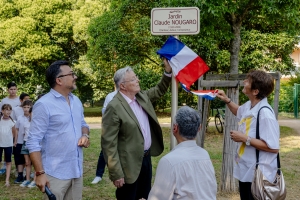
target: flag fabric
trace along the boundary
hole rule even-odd
[[[201,97],[206,99],[211,100],[215,99],[216,95],[217,97],[218,90],[196,90],[190,91],[190,90],[186,88],[184,84],[181,84],[182,87],[185,91]]]
[[[174,37],[170,36],[161,49],[157,51],[159,55],[166,58],[169,62],[175,77],[180,83],[184,84],[189,91],[191,85],[206,72],[210,69],[203,60],[194,52],[180,41]]]

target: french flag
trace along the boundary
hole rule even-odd
[[[194,52],[180,41],[174,37],[170,36],[161,49],[156,52],[161,56],[164,57],[168,60],[173,72],[176,79],[184,85],[185,85],[186,89],[190,90],[190,86],[200,77],[210,69],[203,60]]]
[[[212,100],[216,98],[218,91],[219,90],[195,90],[191,91],[184,86],[186,85],[181,84],[182,87],[185,91],[201,97],[209,100]]]

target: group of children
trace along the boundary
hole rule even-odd
[[[13,81],[7,85],[9,96],[3,99],[0,104],[1,111],[0,116],[0,163],[2,160],[2,153],[4,150],[4,160],[2,169],[0,170],[0,174],[6,173],[5,186],[10,186],[10,178],[12,163],[12,154],[14,155],[14,159],[17,172],[17,177],[14,183],[18,184],[22,187],[27,187],[31,188],[35,187],[35,177],[31,177],[31,161],[29,156],[29,152],[26,146],[26,143],[30,126],[31,117],[31,113],[33,104],[28,94],[22,93],[19,98],[16,94],[17,92],[17,86]],[[23,174],[25,169],[26,174],[25,178]],[[30,179],[33,178],[33,181]]]

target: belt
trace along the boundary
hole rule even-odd
[[[144,150],[144,157],[148,156],[150,152],[150,149],[146,150]]]

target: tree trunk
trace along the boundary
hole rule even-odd
[[[232,25],[232,32],[234,36],[235,37],[231,40],[230,49],[230,73],[233,74],[238,74],[239,56],[239,54],[241,42],[240,32],[241,28],[241,23],[239,22],[235,22],[235,19]]]
[[[237,121],[236,123],[235,117],[227,107],[226,108],[225,129],[223,147],[223,156],[221,176],[221,183],[220,185],[221,191],[231,192],[235,192],[237,190],[235,177],[234,179],[233,174],[233,170],[235,159],[234,161],[235,156],[236,146],[237,144],[230,139],[230,130],[238,130]],[[241,27],[241,19],[233,14],[229,17],[231,18],[230,22],[232,30],[234,37],[231,41],[230,48],[230,74],[238,74],[239,56],[241,41],[240,33]],[[238,86],[237,88],[228,88],[227,92],[227,96],[234,102],[238,104],[239,100],[239,90]]]

